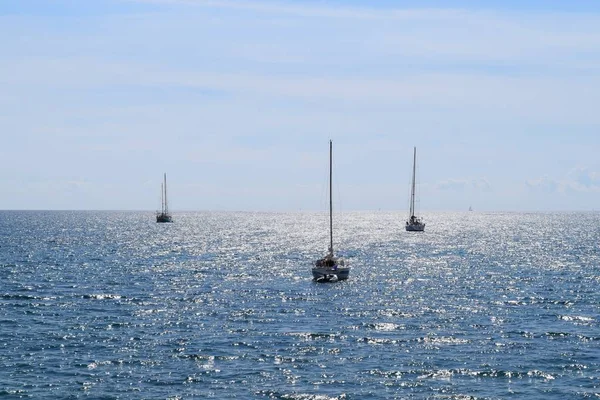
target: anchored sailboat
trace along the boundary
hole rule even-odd
[[[343,280],[348,279],[350,271],[350,267],[345,265],[344,259],[339,257],[335,257],[333,247],[333,218],[332,214],[333,210],[332,193],[332,142],[330,139],[329,158],[329,170],[330,174],[329,179],[329,226],[330,240],[328,252],[325,257],[316,261],[314,266],[312,269],[313,278],[317,281],[329,281],[335,278],[338,280]]]
[[[413,165],[411,190],[410,201],[410,215],[405,225],[406,231],[424,231],[425,225],[421,217],[417,217],[415,214],[415,186],[416,164],[416,148],[415,146],[414,151]]]
[[[157,212],[156,217],[156,222],[161,223],[172,222],[172,217],[168,211],[167,195],[166,172],[164,175],[164,183],[161,184],[161,213]]]

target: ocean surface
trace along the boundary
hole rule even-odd
[[[424,234],[403,231],[404,214],[391,212],[350,212],[335,214],[335,250],[353,266],[348,282],[313,283],[309,267],[328,250],[328,218],[323,213],[237,213],[215,212],[175,213],[173,224],[157,224],[150,212],[0,211],[0,398],[67,399],[186,399],[190,398],[327,400],[334,399],[574,399],[600,398],[600,213],[424,213],[427,225]]]

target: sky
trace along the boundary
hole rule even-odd
[[[329,139],[334,145],[334,203],[337,210],[407,211],[413,147],[417,147],[418,206],[419,212],[465,211],[471,206],[476,211],[583,211],[600,209],[600,1],[506,1],[250,0],[3,0],[0,11],[0,209],[123,210],[154,210],[159,209],[162,174],[167,172],[170,210],[326,211]]]

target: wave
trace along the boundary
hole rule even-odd
[[[115,294],[86,294],[82,296],[84,299],[105,300],[115,300],[124,299],[125,297],[121,295]]]
[[[580,316],[560,315],[558,318],[565,321],[570,321],[578,323],[588,323],[593,322],[596,320],[592,317]]]

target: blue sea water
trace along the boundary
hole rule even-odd
[[[4,211],[0,213],[0,398],[185,399],[189,398],[330,400],[335,399],[571,399],[600,397],[600,213],[425,213],[427,225],[424,234],[403,231],[404,214],[388,212],[351,212],[336,214],[335,250],[353,266],[348,282],[314,283],[309,268],[327,250],[327,216],[319,213],[234,213],[204,212],[175,214],[173,224],[156,224],[152,212]]]

